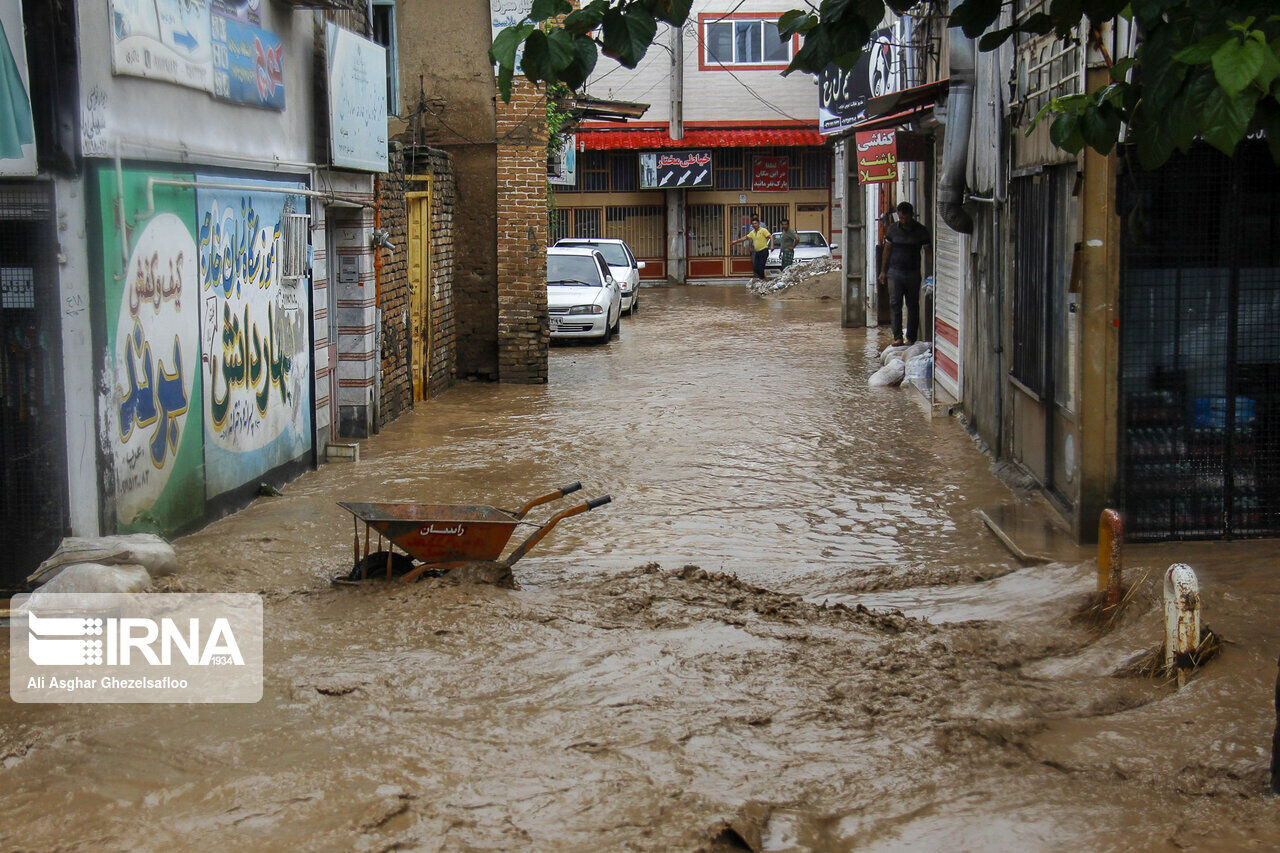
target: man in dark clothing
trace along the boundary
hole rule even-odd
[[[891,316],[894,345],[903,344],[902,303],[906,300],[907,310],[906,343],[915,343],[918,338],[920,315],[920,291],[922,276],[921,253],[925,254],[925,267],[932,268],[931,240],[927,229],[914,219],[914,207],[906,201],[897,205],[898,220],[886,227],[880,283],[888,280],[891,304]]]

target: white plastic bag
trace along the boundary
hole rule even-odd
[[[91,538],[73,537],[64,538],[56,551],[37,568],[27,579],[30,584],[47,583],[67,566],[82,563],[93,563],[105,565],[132,565],[145,567],[153,578],[174,573],[177,568],[177,559],[173,547],[158,535],[138,533]]]
[[[886,365],[878,370],[869,378],[868,383],[871,387],[886,386],[898,386],[904,378],[906,369],[904,360],[898,358],[891,361]]]
[[[908,347],[904,345],[900,346],[891,346],[884,349],[880,355],[880,360],[882,364],[887,365],[895,358],[903,359]]]

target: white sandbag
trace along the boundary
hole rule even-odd
[[[64,538],[57,550],[47,559],[27,579],[30,584],[45,583],[52,579],[66,566],[79,563],[95,563],[105,565],[133,565],[145,567],[153,578],[170,574],[177,570],[177,559],[173,547],[161,537],[146,533],[130,534],[88,538],[76,537]]]
[[[880,360],[882,364],[887,365],[895,358],[903,359],[908,348],[906,345],[896,346],[891,345],[880,353]]]
[[[932,373],[932,353],[923,353],[906,360],[905,379],[910,380],[930,378]]]
[[[902,382],[905,375],[905,362],[899,358],[891,361],[886,365],[875,372],[868,380],[868,384],[873,387],[882,386],[897,386]]]
[[[912,359],[923,354],[932,353],[932,342],[921,341],[909,346],[903,356],[909,366]]]
[[[123,593],[136,593],[144,591],[152,580],[145,567],[136,565],[105,565],[93,563],[79,563],[62,567],[56,576],[33,592],[23,609],[38,608],[42,606],[41,597],[47,594]]]

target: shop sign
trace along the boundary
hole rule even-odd
[[[834,63],[829,64],[819,75],[819,133],[830,134],[849,130],[866,116],[866,103],[871,98],[889,93],[894,87],[894,54],[890,29],[885,28],[873,33],[868,45],[852,69],[841,69]]]
[[[639,155],[641,178],[640,184],[642,189],[709,188],[713,186],[713,168],[712,155],[709,150],[697,151],[646,152]]]
[[[169,82],[205,91],[212,91],[211,17],[208,0],[110,0],[110,10],[113,72],[118,75],[131,75]]]
[[[576,171],[577,137],[573,133],[562,138],[559,150],[555,154],[548,158],[548,183],[559,186],[575,186],[577,177]]]
[[[16,3],[0,4],[0,72],[6,76],[5,83],[7,114],[0,126],[0,176],[33,175],[37,173],[33,117],[21,3]]]
[[[230,102],[277,110],[285,110],[284,47],[279,36],[254,25],[215,15],[212,19],[213,69],[213,93],[216,98]]]
[[[895,181],[899,175],[897,141],[895,130],[879,130],[856,133],[856,154],[859,184]]]
[[[785,156],[754,156],[753,160],[752,173],[752,192],[785,192],[789,190],[790,157]]]
[[[386,172],[388,168],[387,149],[386,47],[328,22],[326,29],[329,92],[330,144],[333,166],[372,172]]]

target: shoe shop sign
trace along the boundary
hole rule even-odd
[[[38,593],[13,597],[10,622],[10,691],[12,700],[23,703],[254,703],[262,697],[262,606],[260,596],[252,594],[153,594]]]

